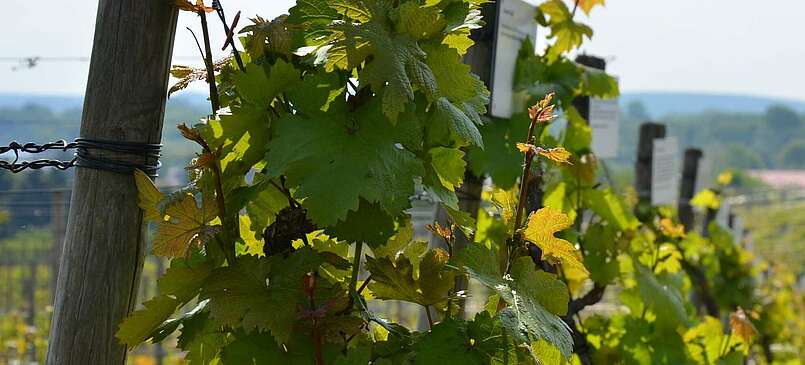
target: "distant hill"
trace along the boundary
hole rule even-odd
[[[654,118],[659,118],[671,114],[695,114],[707,111],[718,111],[734,113],[762,113],[769,105],[781,104],[801,113],[805,113],[805,101],[781,99],[768,97],[742,95],[696,93],[646,92],[626,92],[621,95],[621,104],[624,108],[633,101],[640,101],[649,115]]]
[[[46,107],[57,113],[72,109],[80,109],[83,105],[83,97],[80,95],[58,95],[34,94],[0,93],[0,108],[17,108],[26,105],[34,105]],[[181,93],[173,96],[169,101],[169,104],[175,102],[185,103],[193,107],[205,108],[208,104],[205,95],[200,93]]]
[[[55,95],[33,94],[0,93],[0,108],[17,108],[26,105],[37,105],[46,107],[56,112],[62,112],[69,109],[78,108],[82,108],[83,97],[79,95]]]

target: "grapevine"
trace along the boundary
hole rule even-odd
[[[484,25],[479,11],[485,0],[300,0],[287,14],[271,21],[256,16],[244,30],[240,58],[211,64],[204,71],[177,65],[173,74],[183,78],[173,92],[198,79],[212,83],[213,115],[194,126],[180,126],[181,135],[198,144],[200,152],[188,167],[191,183],[179,192],[164,196],[141,171],[135,174],[143,216],[156,224],[152,253],[172,260],[159,285],[160,293],[122,323],[116,337],[128,346],[160,341],[178,331],[178,344],[192,364],[409,364],[466,363],[479,364],[738,363],[751,354],[757,341],[788,341],[770,332],[778,326],[766,309],[780,305],[773,293],[760,294],[753,279],[756,269],[726,231],[711,223],[707,237],[680,225],[673,210],[657,206],[636,217],[634,201],[597,177],[599,163],[590,147],[591,129],[571,102],[576,96],[617,97],[617,83],[610,75],[575,64],[567,56],[593,34],[592,28],[573,19],[578,9],[588,13],[604,1],[576,1],[571,8],[560,0],[546,0],[538,6],[537,22],[550,29],[548,48],[536,53],[531,39],[522,43],[515,79],[519,112],[507,120],[485,116],[489,91],[460,59],[473,44],[469,34]],[[412,239],[411,198],[423,191],[448,213],[449,224],[428,226],[443,242],[443,248]],[[426,329],[407,328],[370,309],[373,301],[405,301],[422,307],[428,321]],[[492,178],[477,218],[459,209],[457,192],[466,171]],[[585,312],[612,291],[621,305],[614,313]],[[458,302],[469,296],[480,297],[487,303],[479,313],[465,313]],[[468,277],[488,289],[470,293],[456,288],[456,278]],[[454,248],[459,229],[473,240],[467,248]],[[567,122],[563,133],[555,133],[556,112]],[[182,5],[202,15],[207,10],[202,2]],[[543,196],[536,204],[528,204],[526,197],[537,190]],[[716,298],[715,309],[704,308],[706,298]],[[692,292],[700,301],[687,301]]]

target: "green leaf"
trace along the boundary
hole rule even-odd
[[[211,318],[208,312],[202,312],[183,322],[181,333],[178,338],[177,347],[186,351],[185,359],[191,364],[210,364],[217,358],[222,347],[226,345],[227,341],[226,335],[222,332],[220,324]]]
[[[230,266],[217,269],[203,287],[201,293],[202,297],[211,299],[208,305],[213,318],[226,325],[240,326],[248,330],[255,328],[262,330],[270,330],[273,335],[281,344],[289,339],[297,319],[298,306],[307,301],[302,286],[302,279],[305,274],[317,271],[320,265],[324,262],[324,258],[309,248],[303,248],[294,252],[287,257],[275,256],[268,258],[260,258],[253,256],[241,256]]]
[[[411,1],[401,4],[398,10],[399,14],[399,20],[396,25],[398,32],[409,34],[413,38],[418,40],[440,32],[444,29],[446,22],[441,16],[438,8],[432,7],[425,7],[419,6],[417,2]]]
[[[441,304],[446,302],[448,293],[453,287],[455,283],[455,273],[447,270],[446,265],[449,257],[444,250],[434,249],[427,252],[419,265],[419,273],[415,272],[414,266],[407,257],[399,256],[394,260],[384,257],[379,259],[367,257],[366,268],[372,275],[372,281],[368,286],[375,298],[387,300],[401,300],[415,303],[425,306]]]
[[[200,288],[210,275],[211,271],[210,265],[205,263],[194,267],[189,266],[184,259],[175,259],[165,273],[158,281],[160,295],[144,303],[144,308],[134,312],[122,322],[116,334],[117,338],[131,348],[147,340],[151,339],[155,332],[178,308],[187,303],[197,295]]]
[[[297,70],[290,64],[280,59],[275,64],[268,67],[268,73],[263,65],[251,63],[246,66],[246,72],[234,73],[234,80],[238,91],[243,99],[250,103],[263,108],[269,107],[276,96],[283,91],[292,89],[301,82],[300,71]]]
[[[527,113],[514,113],[510,119],[494,119],[478,128],[484,142],[484,148],[474,147],[468,147],[468,159],[470,168],[478,176],[490,176],[497,187],[508,189],[514,186],[522,171],[523,155],[516,148],[516,143],[525,141],[529,122]]]
[[[366,258],[366,268],[372,275],[372,281],[368,286],[375,298],[387,300],[401,300],[416,303],[424,300],[421,294],[418,290],[418,286],[414,276],[414,268],[409,259],[402,255],[394,260],[387,258],[381,258],[377,259],[369,257]]]
[[[396,234],[389,239],[386,243],[387,244],[371,248],[376,259],[385,257],[394,260],[401,256],[407,257],[413,263],[414,271],[418,271],[419,263],[428,249],[428,242],[413,239],[413,228],[410,218],[405,220],[404,224],[396,230]]]
[[[305,198],[303,204],[312,219],[321,226],[329,226],[346,217],[348,211],[358,209],[361,197],[371,203],[377,202],[390,216],[395,216],[410,206],[409,196],[414,195],[414,177],[423,175],[423,166],[412,153],[397,147],[393,129],[377,115],[377,102],[361,107],[355,113],[348,112],[345,100],[336,100],[327,114],[317,110],[301,110],[297,114],[285,116],[277,122],[275,134],[268,146],[266,176],[271,179],[284,174],[289,184],[299,187],[294,195]]]
[[[530,265],[532,272],[528,271],[528,261],[517,262],[516,276],[514,270],[510,278],[504,278],[500,270],[496,252],[478,244],[472,244],[456,254],[455,265],[486,286],[494,290],[510,305],[499,313],[501,322],[512,336],[517,339],[523,339],[532,336],[536,339],[544,339],[558,348],[566,358],[570,357],[573,342],[566,324],[557,316],[546,309],[539,301],[542,300],[554,309],[561,312],[561,302],[567,303],[567,289],[550,274],[537,274],[532,263]],[[544,293],[537,293],[541,290],[551,290]]]
[[[667,284],[660,282],[648,268],[639,263],[635,262],[636,269],[636,277],[641,296],[643,300],[652,310],[657,316],[657,323],[665,327],[676,328],[676,326],[687,324],[687,315],[681,295],[677,289]]]
[[[471,340],[467,332],[467,323],[453,320],[445,320],[434,326],[431,331],[412,347],[416,354],[414,364],[430,365],[433,364],[476,364],[480,365],[489,362],[484,362],[485,354],[476,349],[473,349]]]
[[[591,278],[594,282],[605,285],[614,281],[620,273],[617,257],[619,252],[615,236],[617,230],[611,226],[605,226],[596,224],[589,227],[584,235],[583,244],[585,251],[584,260],[585,266],[589,268]]]
[[[437,304],[446,301],[447,295],[453,288],[455,284],[455,272],[446,270],[446,267],[449,257],[448,253],[441,249],[437,248],[427,252],[420,264],[419,275],[417,281],[423,297],[423,305]]]
[[[511,275],[514,280],[514,285],[520,295],[536,299],[547,310],[556,315],[563,316],[567,314],[569,300],[570,300],[568,288],[562,280],[558,279],[557,275],[540,270],[536,270],[535,266],[529,257],[521,257],[512,264]]]
[[[434,47],[425,47],[427,58],[426,62],[432,71],[438,87],[438,95],[444,96],[452,103],[460,108],[477,124],[482,124],[481,118],[473,116],[486,114],[486,105],[489,101],[489,93],[482,81],[470,72],[470,66],[462,62],[460,56],[457,51],[445,45],[439,45]]]
[[[585,189],[583,192],[584,203],[599,216],[622,231],[627,231],[636,229],[641,224],[630,210],[625,205],[621,198],[615,195],[611,190]]]
[[[326,232],[348,242],[361,242],[366,243],[371,247],[376,247],[385,243],[394,233],[394,219],[376,203],[368,203],[365,199],[361,199],[357,210],[348,212],[346,218],[338,221],[336,225],[326,229]]]
[[[466,163],[463,158],[464,152],[458,149],[441,147],[435,147],[428,151],[430,158],[432,167],[436,172],[443,186],[449,190],[454,191],[456,187],[460,186],[463,181]]]
[[[434,106],[431,123],[445,123],[450,126],[453,131],[463,139],[478,147],[483,147],[483,139],[477,127],[469,117],[461,110],[444,97],[440,97],[435,101]]]

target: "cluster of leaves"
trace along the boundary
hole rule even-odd
[[[414,193],[424,190],[468,230],[475,229],[474,221],[458,211],[457,187],[463,182],[465,147],[484,148],[480,130],[489,92],[460,59],[472,43],[469,31],[481,26],[480,0],[404,1],[364,0],[300,0],[288,15],[269,21],[258,18],[245,31],[244,68],[224,65],[216,77],[222,111],[193,127],[179,126],[182,134],[202,149],[188,167],[193,182],[184,190],[165,196],[141,172],[136,174],[141,209],[156,226],[152,253],[172,258],[171,266],[159,282],[160,295],[149,300],[120,326],[117,337],[131,347],[146,341],[156,342],[179,330],[178,344],[192,363],[396,363],[454,362],[457,355],[473,363],[537,363],[533,348],[553,347],[569,358],[572,347],[571,334],[558,316],[567,312],[566,287],[552,274],[535,270],[535,266],[508,249],[492,257],[478,247],[455,253],[414,241],[408,210]],[[512,226],[511,239],[524,248],[526,240],[541,246],[558,263],[566,261],[582,266],[571,244],[552,235],[566,226],[563,214],[546,210],[544,220],[532,217],[524,233]],[[390,322],[367,308],[370,300],[401,300],[424,306],[432,326],[420,333]],[[454,290],[455,277],[480,275],[495,292],[493,309],[465,321],[456,302],[466,294]],[[532,138],[524,139],[527,159],[544,158],[561,162],[570,157],[564,149],[538,147]],[[531,128],[551,120],[553,108],[548,99],[535,107]],[[186,77],[181,84],[202,78],[202,72],[176,67],[175,74]],[[370,274],[361,283],[358,279],[362,268]],[[444,237],[453,237],[452,230],[441,230]]]
[[[588,27],[573,20],[573,12],[560,1],[545,1],[539,7],[538,22],[551,29],[548,38],[556,40],[543,51],[536,54],[530,42],[524,42],[518,60],[515,84],[519,89],[519,100],[532,99],[548,91],[555,91],[567,126],[556,135],[546,128],[536,131],[538,146],[563,145],[571,155],[570,165],[536,165],[531,174],[540,176],[533,189],[541,189],[541,204],[529,208],[537,211],[532,217],[540,216],[544,209],[551,209],[567,217],[562,236],[578,248],[577,259],[558,262],[542,246],[531,258],[546,272],[558,272],[560,281],[569,289],[567,312],[562,318],[572,331],[574,357],[583,364],[612,363],[654,364],[671,363],[741,363],[748,355],[766,354],[762,359],[771,362],[770,343],[797,344],[790,308],[777,315],[768,315],[771,301],[776,309],[783,303],[802,303],[791,285],[778,296],[759,293],[757,279],[764,265],[756,260],[723,228],[712,221],[700,235],[691,227],[682,227],[672,208],[660,207],[638,217],[634,214],[636,203],[634,192],[617,192],[605,177],[597,177],[600,163],[590,149],[591,130],[572,102],[579,96],[610,97],[618,95],[617,83],[610,75],[578,65],[566,58],[567,52],[580,46],[593,33]],[[524,181],[517,164],[519,157],[513,148],[526,137],[523,126],[530,116],[525,112],[484,125],[481,129],[487,148],[469,150],[469,166],[476,175],[491,177],[496,187],[483,197],[494,209],[480,211],[475,241],[494,250],[508,247],[506,201],[516,201],[516,182]],[[717,188],[703,190],[691,203],[702,208],[702,216],[713,218],[720,207],[719,195],[722,186],[729,184],[729,174],[720,175]],[[620,304],[614,311],[593,307],[580,316],[580,312],[602,300],[606,291],[609,305]],[[765,322],[776,323],[768,327],[786,328],[786,335],[776,336],[775,330],[764,330]],[[549,351],[537,355],[550,358]]]
[[[751,317],[759,311],[748,257],[724,230],[712,224],[707,238],[680,227],[670,209],[654,209],[641,220],[633,215],[634,202],[597,179],[598,161],[590,150],[591,130],[571,102],[575,96],[617,96],[617,83],[605,73],[583,68],[565,57],[593,32],[573,19],[577,7],[588,13],[600,1],[578,1],[571,11],[561,0],[547,0],[539,6],[537,21],[551,29],[552,44],[538,55],[527,40],[520,53],[516,79],[521,100],[543,99],[510,119],[484,122],[488,91],[460,60],[471,44],[470,31],[482,26],[479,8],[484,0],[299,0],[288,15],[269,21],[258,17],[244,31],[243,65],[222,65],[216,77],[222,109],[198,125],[179,129],[202,150],[188,167],[192,184],[177,193],[163,196],[143,173],[136,174],[140,206],[156,227],[152,253],[173,259],[159,286],[159,293],[119,326],[118,339],[132,347],[145,341],[158,342],[179,330],[178,344],[192,364],[300,363],[305,364],[433,364],[437,363],[508,364],[557,364],[576,359],[584,363],[709,363],[742,361],[756,333]],[[443,250],[415,240],[409,215],[410,197],[423,190],[447,211],[453,225],[429,227],[445,242]],[[424,308],[430,327],[419,331],[395,324],[369,309],[372,300],[400,300]],[[482,194],[490,209],[461,213],[456,192],[467,169],[491,178],[496,186]],[[485,309],[467,320],[460,302],[469,295],[454,284],[465,275],[488,288],[488,293],[468,293],[486,299]],[[734,311],[727,331],[717,318],[703,315],[683,298],[693,293],[717,298],[715,315]],[[578,312],[600,300],[607,288],[619,288],[621,308],[607,314],[596,312],[581,319]],[[568,124],[558,137],[550,132],[555,110],[561,110]],[[454,250],[460,232],[473,240],[469,247]],[[203,78],[200,71],[177,69],[189,81]],[[526,196],[537,189],[544,193],[535,204],[527,204]]]

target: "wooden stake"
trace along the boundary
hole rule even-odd
[[[78,167],[76,173],[63,252],[60,266],[47,360],[47,365],[125,364],[126,348],[114,337],[119,324],[135,306],[138,283],[144,257],[142,213],[137,205],[137,192],[133,175]],[[142,143],[160,143],[170,64],[178,10],[165,0],[99,0],[94,41],[81,124],[81,136],[85,138]],[[92,151],[97,156],[116,158],[121,157]],[[131,162],[144,163],[146,158],[130,158]]]
[[[685,150],[684,159],[678,204],[678,212],[680,223],[684,225],[685,232],[690,232],[694,226],[694,215],[690,200],[694,197],[699,161],[702,156],[702,150],[694,148],[689,148]]]
[[[52,193],[51,202],[52,200],[51,217],[51,226],[53,237],[53,241],[50,254],[49,263],[49,289],[53,300],[55,301],[55,296],[57,281],[60,260],[65,237],[66,221],[66,209],[65,192],[57,190]]]
[[[637,158],[635,164],[635,185],[638,195],[638,203],[635,209],[637,216],[643,218],[650,211],[652,187],[651,188],[653,153],[653,139],[664,138],[666,134],[666,128],[664,124],[649,122],[641,124],[637,152]]]

